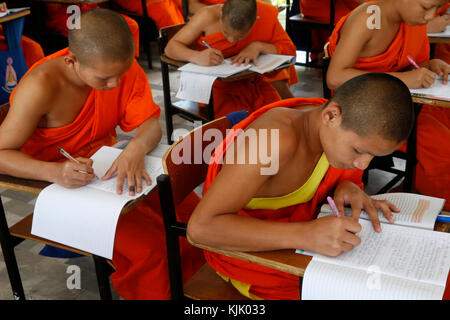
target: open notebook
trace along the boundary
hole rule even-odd
[[[39,195],[36,202],[31,233],[37,236],[57,242],[110,259],[112,259],[115,232],[117,223],[120,213],[127,202],[149,193],[156,185],[156,177],[163,172],[161,158],[150,156],[145,156],[146,169],[152,179],[152,185],[147,185],[143,180],[143,192],[129,197],[127,183],[124,184],[124,191],[122,195],[116,194],[116,185],[117,177],[104,181],[97,179],[84,187],[73,189],[68,189],[56,184],[52,184],[44,189]],[[94,160],[93,168],[97,177],[102,177],[122,150],[116,148],[103,146],[90,158]]]
[[[444,203],[443,199],[422,196],[414,194],[394,193],[372,196],[379,199],[386,199],[394,203],[402,211],[394,216],[396,220],[395,224],[388,223],[386,219],[379,217],[382,224],[382,229],[380,233],[375,232],[366,214],[362,213],[359,222],[363,229],[358,235],[361,239],[361,244],[349,252],[345,252],[337,257],[330,257],[315,253],[306,252],[314,257],[305,271],[302,289],[302,299],[442,299],[450,266],[450,234],[432,231],[436,217],[442,208]],[[323,212],[319,216],[330,215],[328,207],[322,206]]]
[[[258,66],[251,64],[246,65],[242,64],[238,66],[231,63],[231,59],[224,59],[221,64],[214,66],[202,66],[192,63],[188,63],[178,69],[181,73],[180,78],[180,86],[176,96],[177,98],[206,104],[209,102],[214,81],[218,78],[226,78],[246,70],[250,70],[261,74],[286,67],[295,63],[295,57],[286,55],[268,54],[263,54],[258,57]]]
[[[450,81],[447,82],[447,84],[443,84],[442,80],[443,79],[440,78],[436,79],[433,85],[428,88],[412,89],[410,89],[410,91],[413,96],[434,99],[439,100],[450,101]]]

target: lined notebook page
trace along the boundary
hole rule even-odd
[[[439,100],[441,100],[450,101],[450,82],[447,82],[447,84],[443,84],[442,80],[438,79],[436,79],[433,85],[428,88],[412,89],[410,89],[410,93],[411,92],[413,96],[424,97],[433,98]]]
[[[309,264],[304,277],[301,296],[301,300],[368,300],[409,300],[420,299],[424,300],[441,299],[444,291],[444,287],[409,280],[401,278],[393,277],[378,273],[376,267],[368,268],[367,270],[353,269],[341,266],[313,260]]]
[[[388,200],[401,210],[397,213],[393,212],[394,223],[400,225],[408,226],[433,230],[437,215],[439,214],[443,207],[445,200],[438,198],[409,193],[385,193],[387,194],[374,195],[370,197],[377,200]],[[332,214],[331,206],[327,205],[322,205],[321,212],[318,217],[320,217]],[[381,223],[389,223],[381,211],[379,211],[378,217]],[[362,211],[360,218],[370,220],[369,215],[364,211]],[[351,216],[351,208],[345,208],[345,215]]]
[[[435,299],[441,299],[450,266],[450,234],[413,228],[408,228],[391,225],[382,225],[382,233],[376,233],[373,229],[371,222],[364,220],[359,220],[363,230],[358,235],[361,239],[361,244],[349,252],[344,253],[337,257],[330,257],[314,253],[313,261],[324,263],[339,271],[334,271],[336,281],[343,281],[352,283],[356,286],[366,285],[369,270],[375,270],[385,276],[388,284],[391,277],[398,277],[395,281],[408,280],[415,282],[422,282],[408,285],[408,287],[422,287],[427,288],[431,285],[440,287],[432,290],[426,289],[427,292],[432,292]],[[315,263],[308,265],[305,273],[303,290],[307,294],[311,288],[308,277],[313,280],[317,277],[323,277],[327,275],[320,272],[321,266],[317,268]],[[380,297],[399,295],[397,286],[386,285],[381,287]],[[353,293],[341,292],[341,298],[348,298],[344,294],[349,294],[349,300]],[[328,297],[327,288],[328,284],[323,292],[324,299]],[[361,285],[362,274],[365,275],[365,279]],[[366,297],[360,296],[361,300]]]

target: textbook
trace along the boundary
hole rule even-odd
[[[8,9],[5,11],[0,11],[0,17],[4,17],[11,14],[17,13],[23,11],[30,10],[30,7],[23,7],[19,8],[12,8]]]
[[[395,204],[402,211],[397,215],[396,224],[390,224],[386,220],[382,221],[382,231],[378,233],[373,230],[372,223],[361,215],[359,221],[363,230],[357,234],[361,239],[361,244],[349,252],[345,252],[336,257],[327,256],[316,253],[306,253],[314,256],[305,271],[302,288],[302,299],[357,299],[361,300],[368,299],[393,300],[398,299],[442,299],[450,266],[450,233],[429,230],[429,220],[435,219],[443,204],[443,199],[422,196],[413,194],[393,193],[391,198],[388,194],[373,196],[382,199],[387,199]],[[318,216],[323,216],[329,214],[325,212]]]
[[[434,99],[439,100],[450,101],[450,81],[445,84],[444,85],[441,78],[437,78],[433,84],[433,85],[428,88],[412,89],[410,89],[412,96]]]
[[[80,188],[72,189],[65,188],[57,184],[51,184],[40,193],[36,201],[31,232],[34,235],[104,257],[112,260],[115,232],[118,219],[124,206],[130,201],[150,192],[156,185],[156,179],[159,174],[163,173],[161,157],[145,156],[146,169],[152,181],[151,185],[147,185],[143,179],[143,192],[130,197],[126,180],[125,181],[122,195],[116,193],[117,176],[105,181],[100,179],[106,172],[122,150],[118,148],[103,146],[90,158],[94,161],[93,168],[97,178],[87,185]]]

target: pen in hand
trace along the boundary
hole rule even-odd
[[[329,196],[328,195],[327,200],[333,212],[334,216],[339,218],[340,216],[339,212],[333,199],[331,199],[333,198]]]
[[[79,163],[81,162],[71,156],[69,153],[62,148],[60,147],[58,147],[58,151],[65,157],[71,161],[75,163]],[[86,174],[90,174],[89,173],[83,170],[75,170],[75,171]]]

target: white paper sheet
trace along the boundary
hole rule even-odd
[[[143,192],[131,197],[125,187],[122,195],[116,194],[116,177],[106,181],[102,181],[98,179],[83,187],[74,189],[69,189],[53,184],[42,190],[36,201],[31,233],[35,235],[110,259],[112,258],[116,226],[120,213],[127,202],[138,197],[143,193],[147,193],[155,187],[157,176],[163,172],[161,158],[146,156],[146,168],[153,182],[149,187],[143,181]],[[91,157],[94,161],[93,168],[98,177],[102,177],[122,150],[104,146]]]
[[[359,219],[363,229],[358,235],[361,239],[361,244],[349,252],[345,252],[337,257],[331,257],[315,254],[304,275],[302,290],[302,299],[441,299],[444,291],[446,281],[450,266],[450,234],[392,225],[384,225],[382,233],[376,233],[369,221]]]
[[[213,84],[216,78],[215,76],[208,75],[182,71],[180,77],[180,86],[178,91],[176,97],[183,100],[193,101],[206,104],[209,103],[210,98]]]
[[[414,89],[410,89],[410,92],[415,96],[435,99],[440,100],[450,101],[450,81],[449,81],[444,85],[442,81],[443,80],[437,79],[431,87],[427,88]]]

